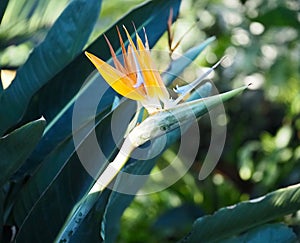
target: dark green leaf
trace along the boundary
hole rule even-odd
[[[37,146],[34,152],[26,163],[18,172],[15,176],[17,180],[31,173],[45,157],[52,150],[61,142],[72,137],[74,131],[85,125],[93,120],[95,115],[98,116],[100,115],[104,117],[106,115],[111,111],[111,105],[115,96],[115,93],[107,87],[107,83],[100,77],[97,82],[92,83],[76,100],[78,104],[74,112],[74,102],[68,104],[55,118],[46,128],[44,136]],[[75,125],[73,119],[80,120]],[[77,119],[74,115],[75,111],[77,115]],[[103,97],[99,101],[98,97]]]
[[[241,242],[254,243],[269,242],[284,243],[288,242],[292,243],[292,242],[296,243],[297,241],[297,237],[291,228],[283,224],[278,223],[276,224],[267,224],[249,231],[240,236],[232,238],[222,241],[224,243],[237,243]]]
[[[19,129],[15,130],[6,136],[1,138],[0,139],[0,156],[1,160],[0,167],[1,174],[0,175],[0,185],[2,185],[7,182],[7,181],[17,170],[25,161],[33,150],[40,139],[43,133],[45,125],[45,121],[39,120],[25,125]]]
[[[14,82],[5,91],[1,93],[0,100],[0,118],[1,122],[0,131],[1,135],[8,129],[19,121],[23,115],[32,96],[44,85],[68,64],[81,52],[90,34],[97,19],[102,1],[96,0],[91,1],[79,0],[73,0],[67,7],[55,23],[48,33],[44,41],[34,49],[27,61],[18,71]]]
[[[72,136],[77,136],[81,141],[80,146],[74,149],[74,137],[70,137],[58,146],[43,162],[41,166],[29,180],[22,190],[13,209],[14,216],[16,223],[19,228],[17,239],[22,242],[29,239],[30,243],[39,240],[53,242],[68,216],[72,211],[73,208],[85,195],[93,184],[94,180],[91,174],[96,178],[98,174],[108,162],[115,152],[116,146],[114,139],[118,141],[122,140],[126,129],[126,124],[121,125],[119,133],[117,137],[112,138],[110,126],[111,123],[112,113],[103,119],[100,113],[95,129],[94,120],[84,126]],[[125,102],[117,108],[121,117],[128,113],[128,109],[132,109],[133,102]],[[94,129],[99,143],[92,147],[94,134],[89,133]],[[91,163],[90,175],[83,165],[88,166],[86,163]],[[79,158],[77,153],[84,154],[87,161],[83,161],[81,157]],[[104,154],[98,154],[99,146],[101,146],[101,150]]]
[[[97,202],[93,208],[80,224],[76,232],[71,236],[70,241],[70,242],[75,243],[80,243],[87,240],[90,242],[102,242],[101,232],[100,227],[105,208],[107,204],[107,201],[111,192],[110,190],[105,190],[100,196]],[[88,197],[98,196],[97,197],[100,195],[90,195]]]
[[[230,207],[222,208],[212,215],[205,216],[196,220],[194,224],[191,233],[181,242],[199,242],[199,239],[204,242],[216,242],[231,236],[238,235],[243,232],[252,228],[263,224],[282,217],[285,215],[298,211],[300,207],[300,184],[296,184],[296,185],[281,189],[265,195],[259,198],[237,204]]]
[[[283,6],[279,6],[279,7],[273,9],[265,13],[260,15],[256,18],[254,20],[262,23],[267,28],[274,27],[287,26],[291,26],[297,29],[299,29],[299,22],[297,18],[297,12],[293,10],[291,10]]]
[[[169,236],[175,237],[176,236],[180,237],[185,234],[192,225],[195,219],[196,219],[204,214],[200,207],[194,204],[189,203],[185,203],[181,205],[167,210],[161,215],[157,218],[151,228],[152,228],[154,232],[166,238]]]

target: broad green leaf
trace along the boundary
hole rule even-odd
[[[277,190],[259,198],[244,202],[228,207],[223,208],[219,210],[212,215],[208,215],[200,218],[195,221],[193,228],[189,235],[184,238],[181,242],[199,242],[199,240],[206,242],[216,242],[232,236],[241,234],[241,233],[263,224],[280,218],[288,214],[298,211],[300,207],[300,183],[292,186]]]
[[[245,233],[240,236],[231,238],[227,240],[221,241],[224,243],[235,243],[244,242],[251,243],[272,242],[281,243],[292,242],[296,243],[297,241],[297,237],[293,230],[286,225],[278,223],[276,224],[267,224],[253,229]]]
[[[27,124],[20,128],[15,130],[9,134],[4,137],[0,138],[0,156],[1,160],[0,167],[1,174],[0,175],[0,186],[7,182],[10,177],[14,174],[25,161],[29,156],[42,136],[44,129],[45,125],[45,121],[41,120],[37,120],[39,121],[34,121]]]
[[[87,217],[83,219],[76,231],[70,238],[70,242],[75,243],[80,243],[85,241],[94,242],[101,242],[102,240],[100,229],[100,227],[102,219],[107,202],[108,199],[111,192],[110,190],[105,190],[100,196],[99,198],[99,195],[90,195],[87,197],[91,197],[95,196],[98,197],[97,202],[91,211],[88,213]]]
[[[14,177],[18,180],[26,175],[31,174],[34,170],[45,157],[49,153],[56,148],[57,144],[58,144],[67,139],[70,139],[73,135],[73,131],[80,128],[94,120],[94,116],[98,116],[100,115],[104,117],[111,111],[111,104],[115,96],[115,92],[112,91],[112,89],[107,89],[107,83],[102,79],[99,80],[99,82],[95,82],[91,84],[88,88],[80,97],[76,97],[75,102],[80,102],[80,107],[74,112],[74,101],[70,102],[70,104],[58,114],[55,120],[47,126],[43,137],[37,146],[34,152],[28,160],[22,167]],[[73,120],[73,113],[75,112],[79,113],[80,124],[76,124],[76,128],[74,128]],[[102,98],[98,105],[97,97],[102,95]],[[94,110],[95,106],[95,99],[97,102],[97,109]]]
[[[26,62],[18,71],[15,79],[8,89],[1,93],[0,98],[0,119],[1,123],[0,128],[0,134],[3,134],[9,128],[17,123],[22,117],[32,96],[44,85],[77,56],[82,50],[90,34],[97,19],[102,1],[96,0],[91,1],[79,0],[73,0],[66,8],[54,24],[41,44],[35,48]]]
[[[88,84],[74,97],[73,97],[94,68],[85,56],[81,54],[69,65],[64,69],[42,89],[37,94],[30,104],[33,109],[40,110],[47,120],[49,122],[42,140],[31,157],[27,165],[22,168],[20,175],[26,173],[39,164],[42,159],[60,142],[67,137],[72,135],[72,119],[74,103],[87,96],[82,112],[86,115],[87,122],[93,114],[94,97],[98,97],[106,90],[105,95],[99,104],[97,113],[111,105],[114,99],[116,94],[99,75],[94,80],[88,81]],[[116,31],[115,25],[120,26],[124,23],[128,28],[129,33],[134,36],[135,31],[132,27],[132,21],[133,19],[137,30],[143,31],[142,28],[146,28],[150,45],[153,46],[160,36],[161,36],[167,27],[160,23],[167,20],[171,6],[174,12],[174,18],[178,15],[179,1],[150,1],[138,7],[126,15],[105,32],[105,35],[109,37],[117,52],[121,52],[117,37],[115,39]],[[107,48],[99,48],[102,46],[108,47],[103,35],[101,35],[88,49],[90,52],[97,53],[105,60],[109,59],[111,56]],[[32,118],[32,112],[28,111],[30,115],[24,120]],[[71,81],[73,86],[68,85]],[[139,35],[144,36],[143,32]]]
[[[81,161],[76,152],[86,153],[86,158],[93,167],[95,178],[108,162],[115,152],[116,148],[115,143],[123,139],[123,135],[126,129],[126,124],[120,124],[120,134],[113,140],[110,129],[112,114],[103,118],[101,113],[95,126],[93,121],[80,129],[77,135],[83,140],[75,150],[74,145],[73,137],[68,138],[55,149],[43,162],[41,166],[25,185],[17,199],[16,203],[13,210],[15,221],[19,228],[17,240],[23,242],[25,239],[34,242],[38,240],[54,240],[73,208],[89,190],[94,180],[82,165],[88,161]],[[121,118],[128,113],[128,109],[132,109],[133,102],[125,102],[118,107]],[[94,128],[99,144],[93,147],[90,146],[93,140],[93,134],[89,134]],[[100,145],[103,154],[99,154],[98,150]],[[51,205],[48,204],[51,200]],[[59,205],[59,210],[56,206]]]
[[[209,44],[215,40],[215,37],[210,37],[202,43],[190,49],[180,57],[171,62],[168,68],[165,72],[162,73],[162,77],[166,86],[170,85],[185,69],[187,67],[196,59]]]
[[[255,21],[261,22],[266,28],[275,27],[286,26],[290,26],[299,29],[299,22],[297,19],[297,12],[293,10],[287,8],[283,6],[278,6],[278,7],[259,15],[259,16],[253,19]]]
[[[155,220],[151,227],[156,234],[161,237],[167,238],[168,236],[172,236],[172,238],[176,238],[180,237],[186,233],[188,229],[192,226],[193,222],[199,217],[204,215],[203,210],[199,206],[192,203],[183,202],[181,205],[167,209],[159,216]]]

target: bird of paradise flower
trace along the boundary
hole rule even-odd
[[[137,32],[136,37],[137,45],[134,44],[126,28],[124,27],[129,43],[127,52],[118,27],[117,30],[122,50],[123,66],[119,61],[108,39],[106,38],[113,60],[115,67],[112,66],[90,53],[86,52],[85,53],[95,66],[108,84],[118,93],[127,98],[140,102],[147,110],[149,114],[174,107],[193,89],[197,87],[204,78],[210,74],[213,70],[222,60],[222,59],[200,77],[192,83],[183,87],[178,87],[174,90],[179,94],[180,94],[176,100],[172,100],[166,88],[158,71],[154,65],[151,56],[147,36],[145,33],[145,45],[142,41]]]
[[[131,153],[138,147],[151,139],[155,138],[173,130],[184,124],[188,124],[207,112],[208,110],[243,91],[247,86],[242,87],[222,94],[199,99],[186,102],[182,102],[188,93],[197,88],[202,81],[219,65],[222,59],[193,82],[181,87],[176,86],[175,91],[179,94],[176,99],[171,99],[159,73],[155,68],[152,60],[150,54],[149,46],[146,34],[145,35],[145,45],[136,32],[136,46],[132,41],[131,37],[125,27],[124,28],[130,43],[126,49],[118,28],[117,30],[122,50],[123,64],[118,60],[114,51],[108,39],[106,38],[114,63],[114,67],[90,53],[86,52],[85,53],[95,66],[108,84],[117,92],[123,96],[130,99],[135,100],[144,107],[148,111],[149,116],[139,124],[132,129],[126,136],[120,151],[114,159],[104,170],[88,193],[91,197],[87,197],[81,202],[76,211],[68,220],[66,226],[57,238],[64,239],[71,232],[78,227],[79,222],[86,217],[88,213],[96,202],[102,192],[111,182],[114,179],[130,157]],[[210,42],[209,40],[205,45]]]
[[[181,87],[176,86],[174,90],[179,96],[175,99],[171,99],[166,87],[163,82],[160,74],[154,65],[149,48],[149,44],[145,30],[145,44],[136,31],[136,46],[134,43],[125,26],[124,27],[129,43],[126,51],[126,49],[118,27],[117,30],[122,50],[123,64],[119,61],[113,48],[108,39],[105,37],[109,47],[112,57],[114,63],[114,67],[89,52],[84,52],[91,61],[108,84],[117,92],[123,96],[130,99],[135,100],[143,106],[149,112],[149,117],[133,129],[126,137],[120,151],[112,163],[111,162],[100,176],[94,188],[89,192],[101,191],[108,186],[128,160],[133,150],[147,141],[173,129],[179,127],[178,122],[186,122],[195,119],[196,108],[199,104],[199,100],[181,103],[185,96],[200,85],[199,84],[222,62],[223,58],[193,82]],[[221,98],[213,100],[212,106],[220,103]],[[168,119],[173,115],[176,114],[176,119]],[[187,109],[194,112],[185,112]]]

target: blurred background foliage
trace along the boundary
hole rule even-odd
[[[216,36],[217,40],[194,62],[203,67],[211,66],[225,54],[226,58],[221,67],[217,69],[213,79],[220,92],[246,84],[252,83],[249,91],[226,104],[227,136],[224,151],[216,169],[209,177],[202,181],[196,180],[210,142],[210,124],[208,116],[200,121],[201,141],[197,160],[188,174],[167,190],[147,196],[137,196],[122,218],[120,242],[157,242],[159,236],[164,242],[177,240],[190,230],[193,221],[201,215],[212,213],[219,208],[257,197],[282,187],[300,182],[300,41],[300,3],[296,0],[216,0],[210,1],[200,0],[184,0],[181,5],[180,16],[174,26],[175,42],[185,35],[175,53],[181,53],[210,36]],[[165,163],[171,162],[176,149],[175,145],[166,152],[158,163],[157,168]],[[168,50],[166,34],[153,49]],[[192,80],[198,74],[190,69],[183,75],[188,80]],[[296,225],[299,219],[296,214],[286,219],[288,223]],[[185,31],[195,25],[187,34]],[[180,218],[182,223],[177,225]]]
[[[252,83],[249,91],[225,105],[226,110],[227,134],[226,144],[221,158],[214,172],[203,181],[196,180],[210,141],[210,123],[208,117],[200,120],[201,142],[197,159],[190,171],[179,181],[167,190],[146,196],[137,196],[131,205],[123,214],[119,242],[166,242],[180,239],[189,231],[194,220],[201,215],[212,213],[220,208],[262,195],[282,187],[300,182],[300,42],[300,4],[298,0],[182,0],[180,15],[174,27],[175,33],[175,42],[185,35],[175,53],[181,53],[211,36],[216,36],[217,40],[194,62],[200,66],[209,67],[223,56],[227,56],[221,67],[216,70],[213,79],[220,92],[233,89],[244,84]],[[67,4],[66,0],[52,0],[51,4],[34,6],[42,11],[31,11],[43,16],[24,16],[21,12],[29,12],[22,9],[18,12],[6,12],[2,20],[0,29],[0,47],[3,51],[0,55],[0,69],[13,70],[25,62],[31,49],[44,38],[46,31]],[[91,40],[110,25],[127,11],[143,1],[139,0],[127,0],[125,5],[116,0],[105,0],[102,7],[101,20],[97,25]],[[163,155],[155,169],[171,161],[176,151],[176,143]],[[169,51],[166,33],[153,49]],[[298,214],[286,217],[286,223],[295,226],[300,219]],[[191,80],[199,74],[190,69],[183,74],[187,80]],[[19,1],[10,1],[26,7],[26,0]],[[3,36],[1,33],[7,33],[5,28],[9,28],[13,34]],[[162,57],[156,56],[159,62],[163,62]],[[194,25],[190,32],[185,31]],[[23,23],[27,27],[24,33]],[[12,18],[15,22],[7,23]],[[297,234],[297,226],[293,229]],[[0,75],[4,78],[4,71]]]

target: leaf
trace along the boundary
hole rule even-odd
[[[163,212],[155,221],[151,228],[152,228],[155,233],[164,237],[165,238],[171,237],[173,238],[176,236],[181,236],[191,227],[194,220],[201,216],[204,214],[200,207],[194,204],[188,203],[183,203],[182,205],[169,209]]]
[[[199,239],[204,242],[216,242],[235,235],[238,235],[243,232],[263,224],[282,217],[285,215],[298,211],[300,207],[300,184],[296,184],[273,192],[259,198],[244,202],[228,207],[222,208],[212,215],[208,215],[200,218],[195,221],[191,233],[180,242],[199,242]]]
[[[0,139],[0,156],[1,160],[0,167],[1,174],[0,175],[0,185],[2,185],[8,181],[8,180],[25,161],[27,159],[42,136],[44,128],[46,123],[42,120],[37,120],[39,121],[34,121],[27,124],[20,128],[15,130],[6,136],[1,138]]]
[[[278,7],[259,15],[259,16],[253,19],[255,21],[261,22],[266,28],[284,26],[294,27],[295,29],[299,29],[299,23],[297,19],[297,12],[293,10],[287,8],[283,6],[278,6]]]
[[[190,101],[198,99],[207,97],[211,94],[212,90],[212,84],[208,82],[205,83],[194,91],[187,100],[188,101]]]
[[[27,162],[22,167],[15,176],[15,179],[18,180],[26,175],[31,174],[34,170],[41,162],[45,157],[48,154],[60,143],[67,139],[71,138],[73,136],[73,132],[80,129],[80,128],[94,120],[96,115],[105,117],[111,110],[110,106],[116,94],[110,89],[107,90],[107,85],[105,81],[100,78],[99,82],[94,82],[78,97],[68,104],[46,128],[44,135]],[[97,101],[97,97],[102,97],[101,102]],[[76,112],[77,116],[74,115]]]
[[[255,228],[237,237],[231,238],[227,240],[221,241],[224,243],[233,243],[246,242],[251,243],[272,242],[280,243],[293,242],[297,242],[297,237],[293,230],[287,226],[283,224],[278,223],[276,224],[267,224],[260,227]]]
[[[80,243],[88,240],[90,242],[101,242],[100,227],[100,226],[104,212],[107,202],[108,199],[111,192],[110,190],[104,190],[106,191],[102,192],[95,205],[92,210],[88,213],[87,217],[83,219],[76,231],[70,238],[70,242],[75,243]],[[88,197],[92,197],[94,196],[98,197],[100,195],[88,195]]]
[[[185,69],[187,67],[196,59],[209,44],[215,40],[215,37],[211,37],[207,39],[202,43],[188,50],[188,51],[178,58],[172,61],[167,70],[162,73],[162,77],[166,86],[169,86]]]
[[[116,148],[115,142],[111,136],[110,128],[112,113],[103,119],[100,113],[100,117],[95,129],[94,121],[87,124],[74,134],[81,142],[75,150],[73,138],[75,137],[70,137],[62,143],[47,157],[34,175],[28,181],[18,196],[13,210],[14,218],[19,229],[16,240],[22,242],[26,240],[31,242],[47,240],[52,242],[55,239],[63,224],[74,207],[88,191],[93,184],[94,180],[87,170],[87,168],[82,165],[89,166],[94,172],[93,176],[96,177],[112,156]],[[123,113],[128,113],[128,108],[132,109],[133,102],[125,102],[120,107],[120,115],[126,115]],[[98,145],[91,147],[95,133],[90,133],[94,128],[103,154],[99,154],[99,149]],[[120,131],[119,137],[114,137],[117,141],[123,138],[123,135],[126,129],[125,123]],[[81,161],[82,157],[78,157],[78,153],[85,154],[88,161]]]
[[[0,118],[1,122],[0,131],[1,135],[8,129],[19,121],[23,115],[32,96],[56,74],[64,68],[74,57],[80,53],[90,34],[97,19],[102,1],[96,0],[91,1],[79,0],[73,0],[66,8],[54,24],[48,33],[45,39],[40,45],[35,48],[26,62],[18,71],[15,79],[8,89],[1,93],[0,98]]]

